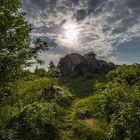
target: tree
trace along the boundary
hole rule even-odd
[[[50,61],[48,68],[49,69],[55,69],[56,67],[54,63],[52,62],[54,61]]]
[[[31,30],[31,25],[26,22],[24,18],[24,13],[19,12],[20,4],[20,0],[0,0],[0,85],[5,85],[10,82],[12,82],[17,79],[21,75],[23,70],[34,62],[40,61],[39,60],[38,53],[43,50],[47,50],[47,46],[46,42],[42,41],[40,40],[42,39],[37,39],[34,43],[34,45],[31,45],[31,40],[30,36]]]
[[[96,55],[95,52],[91,51],[93,52],[89,52],[85,54],[84,53],[85,58],[90,59],[96,59]]]
[[[47,75],[47,73],[45,69],[43,68],[39,68],[37,66],[34,72],[37,76],[42,77],[48,76]]]

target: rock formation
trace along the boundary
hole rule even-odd
[[[49,99],[50,100],[58,96],[58,95],[68,93],[68,91],[67,91],[62,88],[58,86],[52,86],[49,88],[44,88],[42,92],[42,97],[46,98],[44,99]]]
[[[66,75],[72,73],[75,67],[76,66],[81,63],[84,62],[85,62],[85,58],[81,55],[77,53],[71,53],[73,54],[69,54],[65,56],[65,57],[60,59],[58,66],[58,67],[60,70],[61,74]]]
[[[61,58],[59,63],[58,66],[62,75],[79,74],[79,75],[84,74],[88,74],[86,73],[93,74],[104,74],[113,69],[117,66],[110,62],[108,64],[106,61],[93,59],[87,58],[86,58],[83,56],[77,53],[67,54],[64,58]]]

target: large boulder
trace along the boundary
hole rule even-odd
[[[100,66],[99,68],[98,64],[96,60],[87,60],[75,66],[74,71],[76,73],[80,75],[82,74],[91,73],[98,74],[96,73],[101,73]]]
[[[42,97],[47,98],[45,99],[50,99],[50,100],[57,97],[58,96],[62,94],[68,93],[69,92],[64,89],[58,86],[51,86],[53,87],[48,87],[43,89],[42,93]]]
[[[73,54],[69,54],[65,56],[65,57],[60,59],[60,61],[58,65],[58,69],[59,68],[62,75],[66,75],[72,73],[73,73],[73,71],[76,65],[81,64],[79,63],[85,62],[85,58],[81,55],[77,53],[71,53]]]
[[[76,53],[72,53],[67,55],[63,58],[61,58],[58,66],[60,70],[60,73],[63,75],[78,74],[78,75],[87,74],[87,73],[90,74],[104,74],[115,68],[116,68],[116,64],[115,66],[114,64],[109,62],[109,63],[103,60],[98,60],[94,58],[95,59],[91,58],[85,58],[85,57],[81,55]]]
[[[94,74],[104,74],[111,70],[115,68],[115,64],[114,66],[113,63],[107,63],[106,61],[93,59],[87,59],[87,60],[75,66],[74,71],[75,72],[80,75],[81,74],[87,74],[85,73]]]

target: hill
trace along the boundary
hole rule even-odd
[[[63,73],[57,77],[51,76],[49,75],[57,74],[58,69],[46,71],[42,71],[30,72],[28,70],[23,78],[11,83],[11,87],[7,87],[5,94],[1,95],[0,112],[0,140],[5,140],[68,140],[136,140],[140,139],[140,126],[139,122],[140,118],[140,64],[135,64],[133,65],[122,65],[107,71],[104,73],[90,73],[86,72],[81,74],[73,74],[63,75]]]

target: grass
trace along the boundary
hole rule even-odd
[[[12,96],[8,97],[8,101],[7,101],[12,107],[16,107],[16,109],[22,110],[24,107],[35,102],[42,103],[47,103],[48,101],[42,98],[42,92],[43,88],[52,86],[53,85],[57,85],[63,88],[69,92],[65,94],[60,96],[59,96],[55,99],[50,102],[54,104],[55,104],[56,108],[57,108],[56,117],[57,123],[59,128],[60,140],[78,140],[82,139],[89,140],[92,138],[94,133],[99,133],[100,129],[98,130],[92,129],[92,128],[95,124],[96,128],[98,125],[98,121],[94,116],[96,104],[99,98],[98,94],[96,94],[96,88],[101,87],[102,87],[102,84],[98,83],[98,80],[100,80],[100,77],[93,75],[92,76],[92,77],[85,76],[74,78],[67,77],[63,77],[59,79],[39,78],[34,78],[36,79],[27,81],[21,80],[16,83],[17,88],[15,94],[14,92]],[[80,131],[79,132],[81,136],[79,137],[76,136],[76,131]]]
[[[98,101],[100,97],[97,93],[98,90],[101,89],[105,88],[105,83],[99,81],[102,81],[102,76],[94,75],[85,75],[87,76],[75,77],[61,77],[58,81],[58,83],[59,85],[64,87],[71,92],[73,93],[71,94],[75,96],[74,100],[69,108],[64,112],[66,113],[63,117],[62,115],[61,130],[61,140],[78,140],[83,139],[88,140],[93,139],[93,134],[95,133],[94,137],[97,136],[97,140],[98,139],[100,139],[97,135],[100,133],[104,138],[104,130],[103,132],[100,126],[101,126],[98,120],[98,119],[95,118],[96,110],[96,106]],[[78,138],[75,134],[75,129],[77,129],[82,131],[84,132],[80,132],[79,136]],[[102,128],[104,125],[104,123],[101,124],[103,125]],[[81,138],[80,135],[83,135]],[[85,130],[82,128],[86,128]],[[79,126],[75,126],[78,125],[79,123]]]
[[[96,90],[95,84],[99,79],[100,81],[102,76],[96,75],[86,75],[84,76],[74,78],[72,77],[73,78],[69,77],[63,77],[59,79],[58,83],[62,86],[64,85],[67,86],[70,91],[75,94],[75,96],[79,98],[83,98],[93,95]]]

